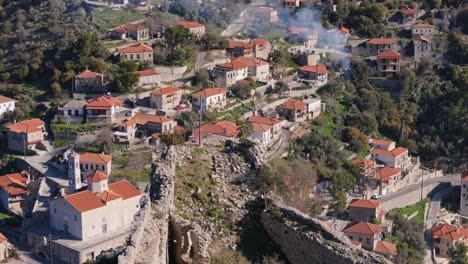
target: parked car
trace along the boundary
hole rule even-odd
[[[179,105],[178,105],[174,108],[177,110],[184,110],[187,106],[185,104],[181,104]]]
[[[381,195],[377,194],[375,194],[371,196],[371,199],[377,200],[381,198]]]

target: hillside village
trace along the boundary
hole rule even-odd
[[[271,0],[217,1],[167,0],[51,0],[43,1],[0,1],[0,243],[0,261],[19,263],[459,263],[468,263],[468,45],[468,8],[463,1],[361,1]]]

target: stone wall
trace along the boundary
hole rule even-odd
[[[264,227],[274,242],[278,244],[290,263],[294,264],[307,263],[315,263],[319,264],[338,263],[342,264],[355,263],[371,264],[372,263],[389,263],[389,261],[380,256],[373,253],[356,248],[342,233],[331,230],[324,223],[319,220],[311,218],[301,213],[294,209],[282,206],[273,205],[271,209],[262,213],[261,221]]]

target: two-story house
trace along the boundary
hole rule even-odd
[[[97,170],[109,175],[111,174],[112,162],[112,156],[107,154],[97,153],[86,152],[84,153],[80,153],[80,163],[79,163],[81,171],[81,175],[83,180],[93,173]]]
[[[258,7],[260,8],[256,8],[254,11],[255,20],[258,21],[272,23],[274,23],[278,21],[278,12],[274,9],[270,7]]]
[[[149,87],[159,86],[161,83],[161,78],[160,73],[157,72],[152,70],[140,70],[142,71],[137,71],[137,72],[139,76],[139,80],[137,85],[144,88]]]
[[[378,54],[377,59],[377,67],[378,75],[382,77],[390,77],[394,76],[400,72],[400,53],[390,50],[385,50]]]
[[[412,40],[413,44],[414,58],[416,62],[420,62],[423,58],[430,58],[432,55],[432,41],[427,38],[423,36],[419,35],[414,35]]]
[[[121,143],[132,143],[132,140],[136,138],[136,137],[145,138],[155,133],[165,134],[166,133],[173,133],[174,129],[177,125],[177,122],[173,119],[169,117],[158,115],[138,113],[131,119],[123,122],[117,126],[117,130],[114,134],[114,141]]]
[[[152,63],[153,61],[153,48],[147,45],[142,43],[138,43],[138,44],[133,45],[119,50],[120,55],[120,59],[123,61],[130,60],[140,62],[148,62]]]
[[[104,75],[100,73],[94,72],[87,69],[85,69],[85,70],[81,72],[74,77],[73,84],[74,84],[73,91],[75,93],[101,93],[105,92],[104,81]]]
[[[153,108],[163,110],[167,110],[174,109],[181,102],[182,96],[184,90],[180,88],[176,87],[172,87],[168,86],[170,87],[166,87],[160,88],[155,90],[150,93],[150,107]]]
[[[435,254],[441,257],[448,258],[449,248],[454,246],[458,241],[466,245],[468,244],[468,230],[463,227],[446,224],[439,224],[431,228],[432,234],[432,242]]]
[[[295,26],[292,26],[288,28],[287,42],[297,43],[305,44],[304,45],[306,49],[313,49],[317,43],[318,41],[318,36],[317,32],[313,30],[308,28]]]
[[[220,121],[213,124],[206,124],[202,126],[201,125],[201,129],[199,128],[194,129],[192,134],[190,138],[192,140],[198,140],[200,136],[204,138],[210,135],[215,135],[227,138],[232,138],[236,137],[239,133],[240,132],[240,128],[236,123],[228,121]]]
[[[122,40],[127,40],[125,39],[129,38],[133,39],[137,41],[145,40],[149,38],[149,31],[148,27],[141,25],[128,23],[113,29],[111,34],[117,37]]]
[[[80,123],[84,121],[85,113],[85,109],[84,109],[87,103],[85,100],[70,100],[58,109],[58,111],[55,116],[54,118],[54,122],[65,123]]]
[[[235,60],[234,61],[242,63],[246,65],[247,65],[248,69],[248,76],[255,80],[257,80],[266,81],[270,79],[270,67],[269,63],[263,60],[255,58],[247,57],[240,57]]]
[[[420,23],[416,24],[412,27],[412,34],[413,36],[417,35],[421,36],[430,37],[434,35],[434,34],[438,32],[438,28],[437,27],[430,24]]]
[[[238,57],[251,57],[260,58],[264,60],[267,60],[270,53],[272,49],[271,44],[267,40],[263,39],[254,39],[246,41],[230,40],[228,43],[227,52],[230,56],[235,58]]]
[[[176,25],[182,27],[188,30],[193,34],[194,34],[197,40],[201,40],[201,39],[205,33],[205,25],[202,24],[197,22],[184,21],[180,22]]]
[[[45,128],[45,122],[37,118],[36,118],[34,119],[26,120],[8,125],[7,129],[8,149],[14,151],[21,153],[27,152],[29,150],[35,150],[38,144],[41,144],[44,139],[47,135]]]
[[[280,134],[282,127],[285,123],[285,120],[282,120],[253,115],[246,120],[251,123],[253,127],[253,134],[249,138],[252,140],[257,140],[264,145],[267,146],[277,138]]]
[[[355,199],[351,201],[348,207],[350,221],[357,222],[369,222],[375,220],[383,220],[385,213],[380,206],[380,202],[375,200],[369,200]]]
[[[312,119],[321,114],[322,108],[321,100],[317,98],[309,98],[311,99],[299,100],[295,99],[291,99],[285,102],[278,106],[278,110],[279,114],[287,120],[291,122],[299,122],[303,121],[307,119]]]
[[[373,189],[378,189],[378,194],[385,195],[397,191],[397,184],[401,179],[402,174],[402,170],[398,168],[386,167],[376,167],[366,174],[366,182],[369,187]]]
[[[19,173],[8,174],[0,176],[0,196],[2,208],[7,212],[11,212],[17,215],[22,215],[22,211],[28,191],[27,186],[29,182],[29,174],[27,171],[23,171]]]
[[[301,7],[301,0],[279,0],[282,2],[282,6],[288,10],[288,11],[293,12],[299,8]]]
[[[15,110],[15,106],[16,100],[0,95],[0,120],[4,119],[6,113],[7,114],[12,114]]]
[[[227,103],[227,96],[228,90],[224,88],[207,88],[193,94],[192,95],[192,102],[194,106],[199,107],[200,105],[204,108],[212,111],[221,109],[225,107]]]
[[[215,82],[217,86],[226,87],[232,86],[238,81],[242,80],[248,77],[249,69],[248,65],[246,63],[239,61],[235,60],[230,62],[218,65],[214,68],[213,73],[215,77]]]
[[[86,114],[86,120],[93,122],[99,122],[112,123],[116,121],[116,114],[122,105],[123,107],[123,102],[119,99],[115,97],[105,96],[101,96],[90,100],[85,106]]]
[[[415,21],[417,14],[416,10],[406,7],[404,7],[399,10],[399,11],[402,15],[403,20],[402,23],[405,24],[409,22]]]
[[[410,158],[408,154],[408,148],[398,147],[391,150],[373,149],[372,151],[372,155],[374,159],[378,162],[382,163],[387,167],[389,167],[404,170],[406,169],[410,162]]]
[[[351,223],[342,230],[350,240],[359,242],[363,248],[370,251],[374,251],[375,247],[376,247],[377,241],[380,241],[382,237],[382,228],[380,225],[374,224],[367,222],[359,222],[355,223]]]
[[[298,80],[307,83],[315,82],[323,84],[326,84],[328,80],[328,71],[325,65],[318,65],[310,66],[306,65],[299,68],[298,76]]]
[[[394,38],[372,38],[366,42],[367,54],[369,56],[375,56],[379,54],[383,51],[386,50],[395,50],[396,48],[396,39]]]

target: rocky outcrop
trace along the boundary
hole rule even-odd
[[[279,245],[282,251],[292,264],[310,263],[325,264],[332,263],[349,264],[360,263],[364,264],[385,263],[389,263],[389,261],[380,256],[370,252],[356,248],[344,235],[338,232],[330,230],[322,221],[307,216],[292,208],[288,208],[283,206],[273,205],[270,209],[263,212],[261,218],[262,224],[275,243]]]
[[[151,191],[142,200],[142,208],[136,217],[132,226],[132,231],[128,240],[128,245],[118,259],[118,263],[126,263],[131,264],[135,263],[156,264],[164,264],[168,263],[167,254],[167,247],[169,230],[169,212],[173,204],[174,188],[173,178],[175,174],[174,151],[172,146],[167,152],[161,153],[160,157],[155,159],[159,161],[153,164],[153,171],[149,190]]]

